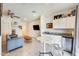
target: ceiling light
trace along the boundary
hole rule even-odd
[[[32,13],[36,13],[36,11],[32,11]]]

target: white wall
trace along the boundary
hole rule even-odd
[[[40,19],[38,19],[33,21],[32,21],[28,23],[28,35],[32,37],[36,37],[40,35],[40,30],[33,30],[33,25],[39,25],[40,27]]]
[[[16,29],[16,34],[18,34],[18,36],[22,36],[22,29],[21,29],[18,27],[19,25],[22,26],[22,21],[21,20],[23,19],[16,18],[12,18],[12,22],[17,22],[17,25],[13,24],[16,26],[13,27],[12,25],[12,28]]]
[[[12,33],[11,32],[11,18],[7,16],[2,16],[1,19],[1,33],[6,32],[8,34]]]
[[[28,23],[26,21],[22,21],[22,33],[23,37],[24,35],[28,35]]]
[[[17,33],[19,37],[20,36],[22,35],[21,31],[23,30],[19,29],[18,25],[22,25],[22,24],[21,20],[16,18],[12,18],[8,16],[2,16],[1,19],[1,34],[5,32],[7,34],[11,34],[12,28],[12,24],[11,26],[12,22],[16,21],[18,23],[16,27],[15,26],[16,31],[16,35]]]
[[[44,32],[48,30],[52,30],[53,28],[52,29],[48,29],[46,28],[46,24],[51,22],[52,23],[53,22],[52,18],[48,16],[42,15],[40,19],[41,27],[41,36],[43,31]]]

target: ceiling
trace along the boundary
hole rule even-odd
[[[13,12],[18,16],[22,18],[23,19],[28,20],[26,21],[37,19],[39,16],[44,15],[48,15],[55,12],[65,10],[69,8],[72,8],[76,6],[78,4],[72,3],[4,3],[3,6],[5,6]],[[35,13],[32,13],[32,11],[35,11]]]

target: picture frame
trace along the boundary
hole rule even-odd
[[[53,23],[47,23],[46,26],[46,28],[50,29],[48,28],[53,28]]]

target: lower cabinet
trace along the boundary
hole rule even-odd
[[[71,38],[67,38],[63,37],[63,47],[64,51],[66,51],[72,53],[73,47],[73,39]]]

